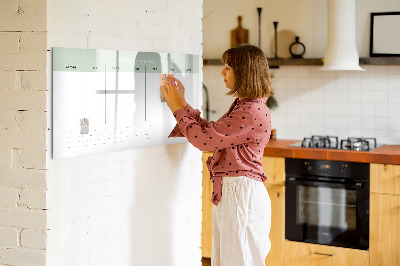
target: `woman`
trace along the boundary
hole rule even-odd
[[[265,265],[265,259],[270,249],[269,235],[271,219],[271,202],[263,182],[267,179],[261,163],[264,149],[269,140],[271,127],[270,111],[266,105],[266,100],[272,94],[268,64],[266,58],[260,49],[251,45],[244,45],[226,50],[222,56],[222,61],[225,65],[221,72],[225,85],[229,90],[228,95],[232,95],[237,97],[228,111],[217,122],[208,122],[200,117],[200,111],[194,109],[184,100],[184,86],[177,80],[172,78],[161,88],[163,92],[167,103],[178,123],[169,137],[185,136],[191,144],[202,151],[214,151],[214,155],[208,158],[207,164],[213,184],[213,190],[212,201],[214,205],[212,217],[213,223],[213,238],[212,265],[234,266],[239,265]]]

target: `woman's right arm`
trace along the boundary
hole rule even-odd
[[[207,120],[200,117],[200,111],[191,107],[186,101],[184,96],[185,88],[181,82],[181,81],[177,79],[174,77],[167,77],[168,81],[171,82],[176,82],[177,87],[179,88],[178,91],[178,96],[180,104],[180,105],[184,107],[183,109],[187,114],[189,116],[198,122],[198,123],[202,128],[206,127],[211,123],[207,121]],[[184,136],[180,130],[178,124],[176,124],[176,125],[168,137],[184,137]]]

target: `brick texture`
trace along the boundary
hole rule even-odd
[[[23,247],[37,249],[42,249],[42,250],[46,249],[46,236],[45,232],[36,230],[32,230],[24,229],[21,232],[21,246]]]
[[[47,1],[43,0],[32,1],[24,0],[1,0],[0,6],[0,135],[0,265],[45,265],[46,233],[47,226],[46,197],[46,139],[47,123],[46,102],[47,32]]]

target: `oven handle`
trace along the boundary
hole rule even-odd
[[[288,181],[300,183],[306,185],[319,185],[317,184],[327,185],[331,184],[336,185],[340,185],[345,187],[357,189],[361,189],[363,187],[363,183],[361,182],[351,183],[341,182],[323,181],[319,180],[313,181],[305,180],[301,178],[292,177],[288,177],[287,180]]]
[[[336,255],[334,254],[330,254],[324,253],[314,252],[314,254],[318,255],[331,256],[332,256],[332,257]]]

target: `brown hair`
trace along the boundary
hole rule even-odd
[[[251,98],[268,97],[274,94],[271,87],[271,80],[269,70],[268,62],[262,50],[255,46],[245,44],[247,45],[242,45],[226,50],[222,55],[221,59],[223,63],[228,65],[234,70],[235,80],[234,88],[229,91],[226,95],[233,95],[240,98]]]

